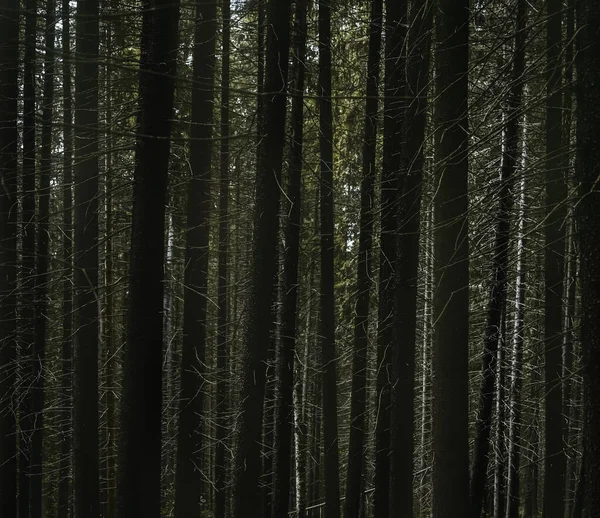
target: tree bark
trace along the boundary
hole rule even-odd
[[[0,298],[2,302],[0,306],[0,397],[3,407],[0,417],[0,516],[12,517],[17,515],[17,400],[15,390],[17,355],[17,301],[16,297],[17,285],[17,173],[18,167],[17,158],[18,150],[17,143],[19,43],[19,1],[12,0],[4,3],[0,9],[0,97],[0,180],[2,184],[0,191]]]
[[[562,61],[562,32],[561,21],[563,13],[562,0],[548,0],[547,5],[546,42],[546,155],[545,163],[546,177],[546,210],[548,215],[545,227],[545,267],[544,271],[545,291],[545,331],[544,335],[545,349],[545,418],[544,439],[545,445],[543,513],[546,518],[564,518],[564,506],[566,457],[564,452],[561,379],[562,369],[562,328],[563,320],[562,307],[564,272],[565,233],[564,224],[566,217],[566,184],[564,180],[564,164],[562,142],[562,95],[561,91]]]
[[[521,110],[524,83],[526,30],[527,25],[526,12],[526,3],[522,0],[518,0],[515,25],[513,62],[510,92],[506,107],[503,149],[501,161],[499,204],[495,225],[495,239],[491,281],[491,291],[488,306],[483,350],[482,371],[483,376],[480,392],[480,405],[476,428],[475,445],[470,487],[472,518],[480,518],[486,495],[486,482],[490,451],[490,434],[492,427],[492,414],[495,388],[499,379],[498,351],[499,347],[502,312],[506,305],[506,298],[508,279],[511,211],[514,204],[514,178],[518,160],[519,128],[519,115]]]
[[[58,518],[68,518],[71,502],[71,493],[70,475],[72,442],[69,435],[72,425],[71,395],[72,389],[72,370],[73,294],[72,290],[73,276],[73,226],[72,222],[73,202],[72,196],[73,170],[73,134],[72,91],[71,87],[72,77],[71,65],[70,8],[68,0],[62,0],[62,43],[63,65],[62,69],[63,105],[63,209],[62,243],[64,266],[62,316],[62,338],[61,359],[62,363],[60,393],[62,413],[61,420],[58,498]]]
[[[121,440],[119,457],[118,516],[124,518],[135,516],[158,518],[161,514],[161,425],[163,334],[162,330],[165,209],[170,148],[170,131],[173,114],[174,88],[178,40],[179,2],[167,0],[148,0],[144,3],[145,13],[142,24],[142,55],[140,67],[140,109],[134,177],[134,194],[130,260],[127,341],[123,371],[123,386],[121,404]]]
[[[98,351],[99,337],[98,290],[98,173],[98,65],[97,61],[99,45],[99,0],[78,0],[76,15],[76,47],[75,108],[75,188],[74,221],[75,225],[74,246],[75,338],[73,405],[74,503],[74,515],[98,518],[100,511],[99,507],[98,392]]]
[[[600,433],[600,264],[598,260],[600,237],[600,187],[598,183],[600,152],[597,142],[597,136],[600,131],[600,100],[597,86],[600,82],[600,42],[597,29],[600,25],[600,4],[591,0],[581,0],[577,7],[578,25],[577,80],[577,174],[579,198],[576,215],[579,228],[579,238],[581,289],[582,359],[584,390],[584,438],[585,465],[583,478],[585,482],[583,517],[590,518],[600,515],[600,445],[597,440]]]
[[[468,376],[469,278],[469,247],[467,230],[468,190],[468,81],[469,1],[437,0],[439,16],[436,25],[436,96],[434,120],[435,128],[436,181],[437,190],[435,198],[435,244],[434,265],[436,290],[434,295],[433,398],[433,518],[441,518],[448,515],[464,517],[469,515]]]
[[[294,91],[291,119],[292,136],[287,194],[288,205],[285,233],[285,247],[284,251],[280,347],[277,357],[277,378],[274,441],[274,463],[272,517],[287,516],[289,512],[291,459],[293,438],[294,414],[294,365],[297,341],[298,274],[300,254],[302,196],[302,170],[303,148],[305,66],[307,30],[307,0],[301,0],[296,3],[295,14]]]
[[[367,355],[371,289],[373,272],[372,259],[374,212],[374,190],[376,170],[378,98],[380,75],[382,20],[383,0],[372,0],[370,16],[365,115],[362,167],[358,255],[356,292],[357,296],[354,309],[354,334],[352,366],[351,404],[350,427],[346,483],[343,513],[344,518],[359,518],[364,485],[367,394]]]
[[[216,410],[215,489],[215,518],[225,518],[226,511],[227,469],[226,460],[227,420],[229,392],[228,372],[229,368],[228,324],[229,312],[228,298],[229,294],[228,262],[229,258],[229,187],[230,149],[229,145],[230,129],[230,39],[231,19],[230,0],[223,0],[222,7],[223,26],[222,39],[221,106],[221,128],[219,214],[217,301],[218,305],[217,328],[217,367]]]
[[[194,86],[192,91],[191,160],[192,175],[188,188],[186,247],[184,278],[183,337],[181,357],[181,388],[175,481],[175,518],[181,518],[200,514],[203,489],[202,461],[204,452],[204,408],[207,311],[208,267],[211,201],[210,197],[215,59],[215,45],[217,30],[217,3],[199,0],[196,5],[193,65]]]
[[[321,272],[320,295],[320,321],[319,334],[321,341],[322,385],[323,437],[325,504],[325,518],[340,518],[339,461],[337,391],[337,357],[335,340],[334,255],[334,204],[333,181],[333,131],[331,55],[331,9],[330,0],[318,0],[318,29],[319,67],[318,82],[320,173],[320,217],[321,229],[320,241]]]
[[[270,336],[272,328],[273,281],[276,273],[279,220],[279,187],[281,174],[285,133],[286,103],[286,88],[289,48],[289,31],[291,2],[287,0],[269,0],[267,10],[267,44],[265,76],[265,90],[269,96],[264,108],[264,135],[259,144],[255,194],[255,219],[249,302],[242,355],[242,373],[240,405],[236,439],[233,491],[234,499],[233,518],[250,518],[260,516],[263,509],[258,485],[261,473],[260,445],[263,420],[263,406],[266,382],[266,361],[269,355]]]

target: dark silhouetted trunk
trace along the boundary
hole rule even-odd
[[[42,518],[43,469],[44,387],[45,375],[44,371],[46,351],[46,335],[48,316],[49,225],[51,161],[52,151],[52,122],[54,95],[54,50],[56,11],[55,0],[48,0],[46,6],[44,80],[43,90],[40,170],[38,189],[38,197],[37,258],[35,300],[35,331],[33,356],[32,411],[34,422],[32,433],[30,465],[30,518]]]
[[[0,180],[2,184],[0,191],[0,297],[2,301],[0,307],[0,397],[3,407],[0,417],[0,516],[12,517],[17,515],[17,399],[15,391],[17,356],[17,301],[16,297],[17,285],[17,213],[15,209],[17,202],[18,137],[17,130],[18,107],[19,27],[19,1],[12,0],[3,3],[0,9],[0,98]]]
[[[433,518],[441,518],[448,515],[466,517],[469,513],[468,374],[469,282],[469,247],[467,230],[468,188],[468,76],[469,0],[438,0],[438,16],[436,20],[436,98],[434,115],[436,174],[434,250],[435,290],[434,296],[433,397]]]
[[[95,518],[99,516],[98,381],[98,346],[99,340],[98,287],[98,150],[98,65],[97,61],[99,42],[99,0],[78,0],[76,15],[76,51],[77,55],[75,85],[75,138],[74,257],[75,345],[74,349],[73,424],[73,449],[74,509],[75,515]]]
[[[221,112],[221,127],[219,217],[218,252],[218,288],[217,301],[218,305],[217,328],[217,368],[216,407],[215,490],[214,510],[216,518],[225,518],[226,512],[227,481],[226,444],[228,432],[229,388],[229,363],[228,326],[229,306],[228,302],[229,292],[228,264],[229,256],[229,189],[230,149],[229,145],[230,129],[229,125],[230,113],[230,37],[231,21],[230,0],[223,0],[222,7],[223,26],[222,39]]]
[[[544,321],[545,361],[545,419],[544,436],[545,448],[544,471],[543,510],[544,518],[564,518],[564,506],[566,459],[563,441],[562,392],[561,382],[562,374],[562,329],[563,320],[562,307],[564,272],[566,204],[566,189],[562,140],[562,96],[561,87],[562,65],[562,26],[563,0],[549,0],[546,4],[547,13],[546,32],[546,147],[545,165],[546,184],[545,261],[544,275],[545,287],[545,317]]]
[[[179,2],[167,0],[146,0],[142,27],[142,54],[140,66],[140,108],[134,179],[128,309],[127,340],[123,370],[123,386],[121,402],[121,440],[119,458],[118,493],[117,515],[121,518],[136,516],[159,518],[161,514],[161,422],[163,335],[162,323],[163,299],[165,215],[170,147],[170,132],[173,113],[174,89],[178,43]]]
[[[578,26],[577,79],[577,176],[579,191],[579,200],[576,211],[579,234],[581,291],[582,363],[584,390],[584,424],[583,435],[585,467],[581,478],[585,485],[583,492],[583,517],[588,518],[600,516],[600,444],[598,440],[600,433],[600,263],[598,259],[600,251],[600,187],[598,180],[598,165],[600,161],[600,151],[597,140],[600,129],[600,100],[598,88],[600,81],[600,40],[597,35],[600,24],[600,4],[592,0],[582,0],[577,5]]]
[[[72,368],[73,296],[72,292],[73,274],[72,254],[73,250],[73,234],[72,221],[73,201],[72,194],[73,172],[73,135],[72,92],[71,86],[72,76],[71,67],[70,8],[68,0],[62,0],[62,42],[63,64],[62,70],[63,108],[63,207],[62,243],[64,266],[62,315],[62,337],[61,360],[62,364],[61,375],[60,396],[62,413],[61,418],[60,451],[58,493],[58,518],[68,518],[71,502],[71,485],[70,481],[71,451],[72,444],[69,432],[72,426],[71,392],[72,388]]]
[[[344,518],[359,518],[364,485],[367,390],[367,353],[370,303],[373,271],[372,262],[373,229],[374,217],[374,189],[376,170],[378,96],[380,76],[382,20],[382,0],[372,0],[370,17],[365,116],[362,168],[359,234],[359,244],[356,287],[357,295],[354,310],[354,336],[352,366],[351,406],[350,427],[346,483],[344,505]]]
[[[259,487],[261,472],[261,438],[266,380],[266,361],[269,356],[273,315],[272,306],[274,293],[273,284],[276,275],[280,196],[279,190],[285,135],[286,101],[287,97],[285,90],[288,66],[291,1],[287,0],[269,0],[267,11],[267,34],[265,81],[264,90],[270,94],[264,106],[264,135],[259,144],[256,179],[253,254],[247,319],[242,354],[242,371],[240,407],[236,436],[233,491],[234,499],[233,518],[251,518],[261,516],[263,509]]]
[[[23,161],[22,184],[23,195],[22,204],[22,252],[21,273],[22,277],[21,290],[21,312],[23,324],[20,339],[19,372],[21,390],[19,423],[20,431],[19,458],[19,516],[29,516],[30,494],[29,476],[30,472],[31,432],[33,427],[31,382],[33,351],[34,346],[36,250],[36,131],[35,125],[36,107],[36,97],[35,78],[36,72],[37,0],[26,0],[25,5],[25,42],[23,56],[23,130],[22,137]]]
[[[209,225],[211,207],[210,186],[212,146],[215,54],[215,45],[217,29],[217,3],[199,0],[196,5],[193,65],[194,86],[192,92],[191,156],[190,161],[192,175],[188,188],[186,250],[184,277],[183,338],[181,357],[181,385],[179,421],[179,429],[177,437],[177,459],[175,479],[175,518],[182,518],[201,514],[203,486],[204,412],[207,305]]]
[[[331,11],[330,0],[318,0],[318,39],[319,57],[318,92],[319,115],[320,185],[320,245],[321,267],[320,298],[320,319],[319,334],[321,342],[323,434],[325,504],[325,518],[340,518],[339,461],[337,420],[338,422],[337,395],[337,357],[335,340],[334,255],[334,204],[333,181],[333,119],[331,95],[332,91],[331,59]]]
[[[516,13],[512,75],[512,84],[506,106],[503,149],[501,160],[499,204],[495,218],[495,239],[492,262],[491,289],[488,305],[483,347],[482,382],[480,390],[479,412],[476,425],[475,446],[470,485],[471,507],[471,518],[480,518],[486,495],[486,483],[490,452],[490,435],[492,427],[492,414],[495,392],[499,393],[498,385],[502,385],[498,374],[501,366],[498,362],[498,351],[501,338],[501,321],[506,302],[509,263],[510,227],[511,210],[514,204],[514,178],[518,163],[519,145],[519,118],[522,107],[523,87],[523,75],[525,70],[526,16],[526,4],[524,0],[519,0]],[[498,430],[503,429],[503,419],[498,414]]]
[[[294,417],[294,365],[297,341],[297,330],[298,273],[300,254],[301,211],[304,108],[305,65],[307,29],[307,0],[301,0],[296,3],[295,13],[294,92],[291,119],[292,136],[287,194],[286,198],[289,204],[285,212],[288,214],[286,223],[283,274],[280,347],[277,356],[277,378],[274,441],[274,451],[273,500],[271,508],[273,518],[288,515],[290,498],[290,480]]]

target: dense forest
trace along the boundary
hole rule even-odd
[[[0,0],[0,518],[600,518],[600,1],[585,0]]]

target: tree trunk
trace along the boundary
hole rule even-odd
[[[279,220],[279,186],[281,174],[285,133],[286,103],[287,97],[285,92],[289,51],[289,32],[291,2],[287,0],[269,0],[267,15],[267,43],[265,91],[269,93],[269,101],[264,108],[264,135],[259,144],[255,194],[255,221],[249,304],[242,355],[242,370],[241,395],[237,431],[233,489],[234,501],[233,518],[260,516],[262,509],[259,486],[261,472],[260,448],[266,379],[266,361],[268,357],[272,322],[273,282],[276,273]]]
[[[562,30],[561,23],[563,11],[562,0],[549,0],[547,4],[546,47],[546,154],[545,162],[546,176],[546,210],[548,216],[545,225],[545,267],[544,271],[545,291],[545,354],[545,420],[544,437],[545,445],[543,513],[546,518],[564,518],[564,502],[566,457],[564,452],[561,379],[562,369],[562,325],[563,321],[562,306],[564,271],[566,200],[566,185],[564,179],[564,164],[562,144],[562,104],[561,81]]]
[[[228,376],[229,364],[228,323],[229,311],[228,300],[229,270],[228,266],[229,254],[229,186],[230,150],[229,146],[230,128],[229,124],[230,114],[230,37],[231,21],[230,0],[223,0],[222,7],[223,26],[222,39],[221,112],[221,129],[219,215],[217,301],[218,305],[217,328],[217,372],[216,407],[215,492],[215,504],[214,508],[215,518],[225,518],[227,481],[226,448],[228,421],[227,422],[229,390]]]
[[[3,65],[0,69],[0,176],[2,184],[0,191],[0,298],[2,302],[0,309],[0,399],[3,403],[3,410],[0,414],[0,516],[12,517],[17,515],[17,400],[15,392],[17,352],[17,302],[16,298],[17,284],[17,212],[15,208],[17,201],[17,155],[18,79],[19,57],[19,1],[12,0],[4,3],[0,10],[0,61]]]
[[[75,516],[99,517],[98,402],[98,345],[99,341],[98,286],[98,150],[98,65],[97,61],[99,42],[99,0],[78,0],[76,15],[76,51],[78,58],[76,62],[75,95],[75,189],[74,220],[75,226],[74,249],[75,334],[73,408],[74,412],[73,424],[74,488]]]
[[[332,91],[331,56],[331,11],[330,0],[318,0],[318,37],[319,59],[318,94],[319,112],[320,188],[320,200],[321,246],[320,321],[319,335],[321,340],[322,387],[323,436],[325,491],[325,518],[340,518],[339,461],[338,443],[337,374],[337,357],[335,340],[334,253],[334,204],[333,181],[333,117],[331,95]]]
[[[121,440],[119,461],[118,516],[124,518],[135,516],[158,518],[161,514],[161,425],[163,336],[162,331],[165,209],[170,148],[170,122],[173,116],[174,89],[178,40],[179,2],[167,0],[146,0],[142,27],[142,55],[140,67],[140,109],[134,178],[133,220],[132,224],[127,333],[128,337],[123,372],[123,386],[121,402]]]
[[[362,168],[358,255],[356,288],[357,294],[354,310],[354,336],[352,366],[351,407],[347,470],[344,506],[344,518],[358,518],[360,509],[364,485],[367,394],[367,353],[372,275],[373,277],[372,256],[374,212],[374,188],[376,172],[378,96],[380,76],[382,21],[383,0],[372,0],[370,17],[365,116]]]
[[[62,364],[60,393],[62,413],[61,420],[58,501],[58,518],[68,518],[71,504],[71,486],[70,482],[71,452],[72,443],[69,432],[72,426],[71,394],[72,388],[72,369],[73,295],[72,291],[73,275],[73,230],[72,219],[73,203],[72,194],[73,172],[73,135],[72,92],[71,86],[72,76],[71,65],[70,8],[68,0],[62,0],[62,42],[63,64],[62,73],[63,105],[63,212],[62,240],[64,267],[63,290],[62,344],[61,359]]]
[[[441,518],[451,512],[453,516],[468,516],[469,497],[468,389],[469,267],[468,218],[468,156],[468,77],[469,1],[437,0],[439,16],[436,25],[436,54],[435,153],[436,157],[435,238],[434,268],[435,272],[433,372],[433,518]]]
[[[274,463],[272,517],[287,516],[289,512],[291,459],[292,449],[294,417],[294,364],[297,340],[298,275],[300,254],[301,211],[304,110],[305,65],[307,28],[307,0],[301,0],[296,3],[295,14],[294,95],[292,102],[292,111],[291,120],[292,136],[287,196],[289,204],[285,233],[285,242],[283,274],[280,347],[277,357],[277,378],[274,441]]]
[[[577,220],[579,227],[580,271],[582,292],[581,313],[583,355],[582,359],[584,390],[584,450],[585,454],[584,489],[584,518],[600,517],[600,444],[598,440],[600,433],[600,264],[598,260],[600,237],[600,187],[598,183],[598,165],[600,161],[600,149],[597,144],[597,136],[600,131],[600,101],[597,87],[600,82],[600,42],[597,31],[600,24],[600,4],[591,0],[582,0],[578,5],[577,93],[577,178],[579,185],[579,200],[577,208]]]
[[[476,429],[474,458],[472,468],[470,489],[472,518],[479,518],[486,495],[486,483],[490,449],[490,434],[492,427],[492,413],[495,387],[497,382],[500,366],[497,361],[501,325],[502,311],[506,304],[507,280],[509,263],[510,219],[514,200],[513,196],[514,180],[518,157],[519,125],[519,114],[522,108],[523,84],[523,76],[525,68],[526,18],[526,6],[524,0],[519,0],[517,6],[512,76],[512,85],[507,104],[500,178],[499,204],[495,225],[495,240],[492,267],[491,288],[484,339],[482,372],[483,376],[480,392],[480,406]]]
[[[215,59],[215,45],[217,30],[217,3],[198,0],[196,6],[193,64],[194,86],[192,92],[191,158],[190,162],[192,175],[188,188],[186,247],[184,278],[183,339],[181,357],[181,393],[177,442],[177,455],[175,479],[175,518],[181,518],[200,514],[203,490],[204,422],[204,410],[207,307],[209,242],[211,201],[210,197]]]
[[[48,300],[50,185],[52,146],[52,122],[54,95],[54,46],[55,37],[56,5],[54,0],[48,0],[46,6],[44,80],[43,90],[40,171],[38,193],[39,206],[37,236],[37,257],[35,303],[35,333],[33,359],[32,410],[34,425],[32,433],[30,464],[30,518],[42,518],[43,466],[43,447],[44,407],[46,339]]]
[[[508,436],[508,472],[506,504],[506,518],[518,518],[519,514],[521,482],[520,474],[521,454],[521,402],[522,382],[525,310],[526,282],[525,263],[526,259],[525,238],[526,234],[525,229],[526,222],[525,213],[527,207],[526,192],[526,174],[527,160],[526,147],[527,143],[526,134],[526,119],[523,120],[521,174],[519,186],[517,237],[514,325],[512,339],[512,351],[509,396]],[[527,6],[526,2],[520,0],[518,12],[523,15],[518,15],[517,21],[523,28],[526,26]]]
[[[19,362],[21,391],[19,425],[20,429],[19,462],[19,516],[29,516],[30,497],[29,478],[30,473],[31,431],[33,427],[31,382],[32,383],[35,316],[36,222],[36,133],[35,125],[36,99],[35,78],[36,72],[37,0],[26,0],[25,5],[25,41],[23,57],[23,128],[22,138],[23,160],[22,185],[23,192],[22,209],[22,258],[21,271],[22,313],[23,327],[21,333]]]

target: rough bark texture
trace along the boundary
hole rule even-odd
[[[0,415],[0,516],[12,517],[17,515],[17,400],[15,390],[17,352],[16,320],[17,256],[17,212],[15,208],[17,201],[17,114],[19,43],[19,1],[11,0],[3,3],[0,9],[0,98],[0,296],[0,401],[2,408]]]
[[[547,13],[546,34],[546,156],[545,164],[546,185],[545,264],[544,274],[545,286],[545,331],[544,335],[545,347],[545,417],[544,440],[545,444],[543,514],[547,518],[564,518],[564,502],[566,457],[564,452],[561,379],[562,369],[562,307],[564,268],[566,204],[566,184],[564,180],[564,164],[562,142],[562,98],[561,87],[562,45],[561,20],[563,13],[562,0],[549,0],[546,4]]]
[[[121,518],[139,517],[160,518],[162,364],[163,336],[162,322],[163,298],[165,209],[170,148],[170,128],[172,120],[178,36],[179,2],[168,0],[147,0],[142,25],[142,54],[140,70],[140,108],[134,179],[134,194],[129,283],[127,341],[123,371],[123,389],[121,403],[121,434],[117,515]]]
[[[581,311],[584,390],[584,449],[585,455],[583,516],[589,518],[600,516],[600,444],[598,440],[600,433],[600,263],[598,259],[600,252],[600,194],[599,176],[600,150],[597,137],[600,132],[600,100],[598,88],[600,84],[600,39],[597,34],[600,23],[600,4],[593,0],[581,0],[577,5],[578,27],[577,78],[577,178],[579,185],[579,202],[577,208],[577,216],[581,264],[580,269],[582,293]]]
[[[74,507],[75,515],[97,518],[100,512],[99,506],[98,391],[98,347],[99,339],[98,290],[98,150],[98,66],[97,61],[99,42],[99,0],[78,0],[76,15],[75,137],[74,270],[75,330],[73,406],[73,449]]]
[[[369,317],[372,278],[373,274],[372,255],[374,212],[374,189],[376,170],[377,123],[382,23],[382,0],[372,0],[370,17],[365,116],[362,168],[358,258],[356,291],[357,295],[354,311],[354,335],[352,367],[351,405],[350,428],[346,483],[344,505],[344,518],[358,518],[361,507],[361,498],[364,488],[365,448],[367,395],[367,356]]]
[[[269,0],[267,10],[267,35],[265,81],[264,88],[268,95],[264,108],[264,135],[259,144],[256,180],[254,235],[250,290],[248,301],[249,312],[247,317],[242,354],[242,373],[240,406],[236,434],[233,492],[234,498],[233,518],[250,518],[260,516],[263,509],[258,485],[261,473],[260,449],[266,379],[266,361],[268,357],[273,314],[271,309],[273,298],[273,282],[276,273],[280,199],[279,185],[281,174],[285,133],[286,97],[285,89],[288,64],[291,2],[287,0]]]
[[[468,376],[469,270],[469,248],[467,231],[468,187],[467,181],[468,171],[468,76],[469,4],[467,0],[437,0],[438,16],[436,23],[436,97],[434,118],[436,167],[435,224],[435,264],[433,375],[433,518],[440,518],[449,516],[464,517],[469,515]]]
[[[210,197],[215,59],[215,45],[217,30],[217,3],[199,0],[196,4],[193,67],[194,86],[192,91],[191,158],[191,177],[188,189],[186,251],[184,276],[183,339],[181,357],[181,387],[175,482],[175,518],[200,515],[204,481],[202,461],[204,450],[204,407],[207,309],[208,267],[211,201]]]

